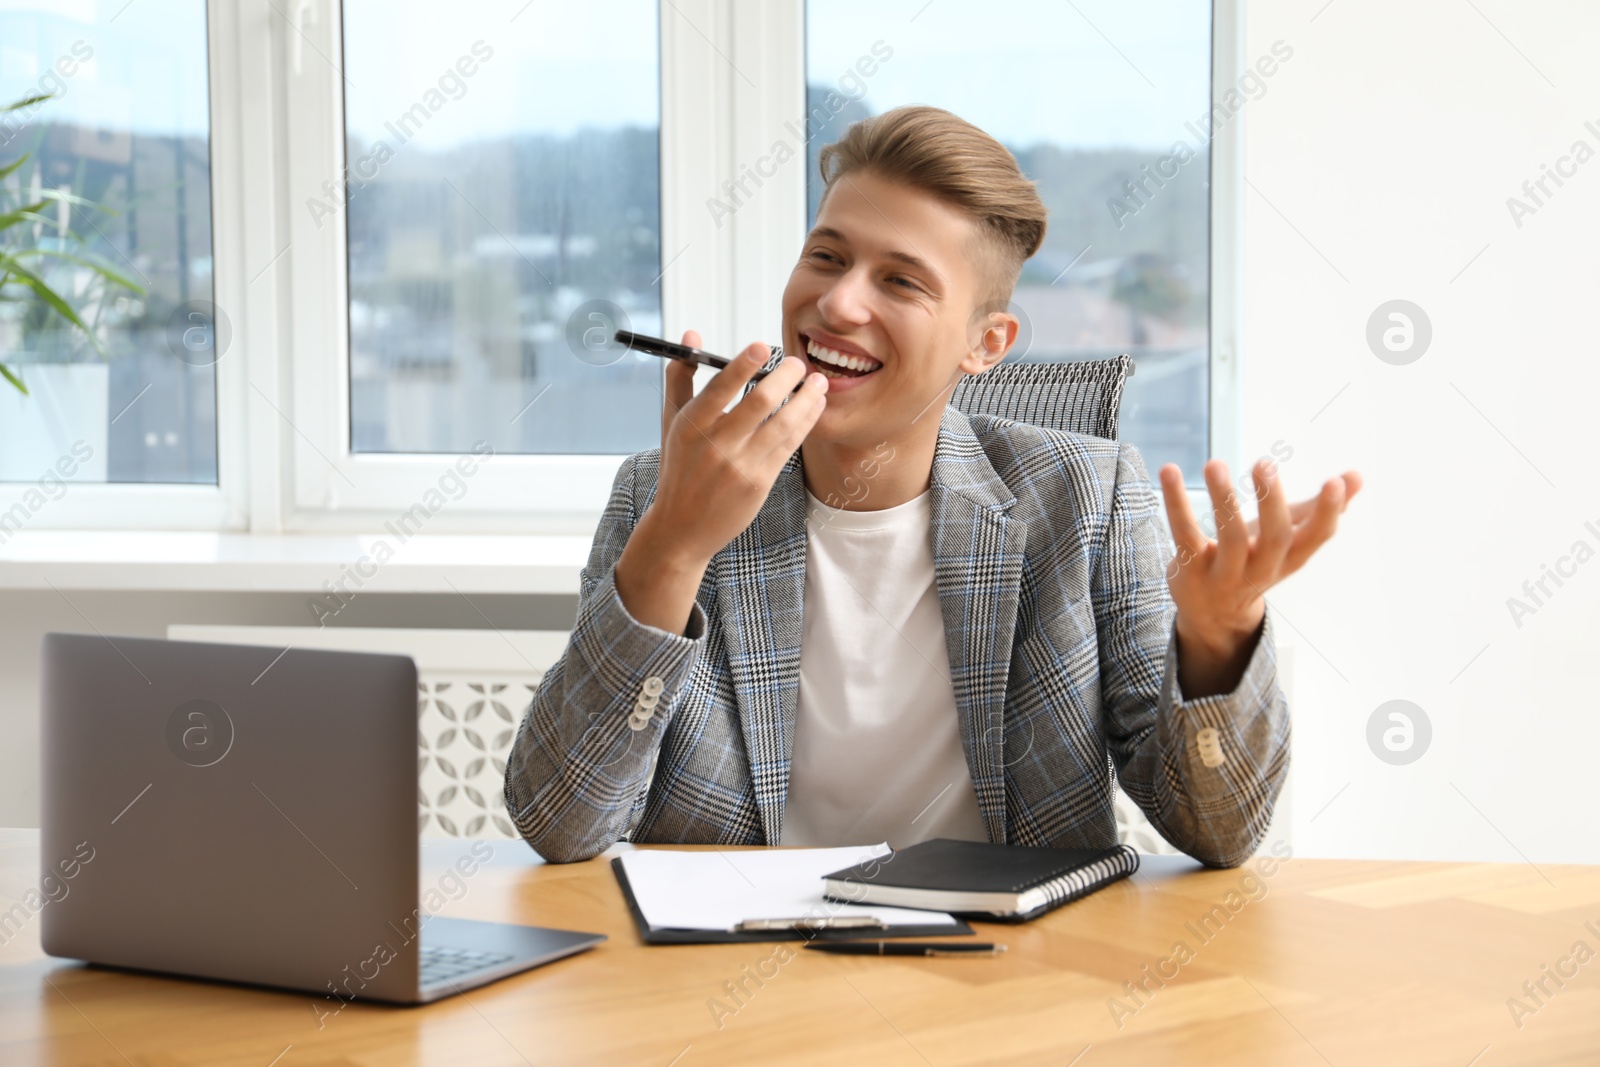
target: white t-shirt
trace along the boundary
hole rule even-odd
[[[962,744],[932,554],[930,492],[890,509],[851,512],[827,506],[808,491],[808,533],[797,719],[781,839],[783,845],[840,846],[887,842],[896,848],[937,837],[987,841]]]

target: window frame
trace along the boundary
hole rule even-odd
[[[341,0],[207,0],[215,301],[233,320],[234,348],[217,363],[218,486],[76,484],[42,516],[49,527],[249,530],[255,532],[371,532],[410,508],[455,460],[448,454],[354,454],[349,451],[348,305],[343,213],[318,232],[303,203],[344,167],[342,75],[324,57],[343,63]],[[769,152],[773,131],[805,112],[805,0],[659,0],[662,309],[669,337],[694,326],[710,350],[727,352],[780,334],[779,294],[803,242],[807,184],[803,151],[719,227],[705,204],[722,179]],[[622,455],[496,455],[471,477],[469,494],[429,519],[428,532],[592,535]],[[1209,451],[1242,474],[1240,267],[1243,214],[1243,111],[1217,133],[1211,145]],[[1243,0],[1213,0],[1212,101],[1236,82],[1243,64]],[[32,483],[0,483],[0,513],[19,500]],[[1190,495],[1208,509],[1203,488]]]
[[[282,56],[284,155],[280,171],[284,195],[275,202],[283,213],[284,304],[288,308],[282,381],[286,403],[251,414],[278,417],[283,458],[280,528],[295,531],[356,531],[376,529],[416,504],[458,458],[455,454],[353,453],[350,448],[348,284],[345,215],[343,211],[319,228],[302,205],[345,167],[344,92],[341,5],[335,0],[305,0],[317,12],[301,29],[307,40],[297,55],[291,39]],[[591,533],[605,505],[621,455],[495,455],[472,474],[467,494],[428,519],[428,532],[509,532],[560,534]],[[671,90],[663,69],[662,148],[663,181],[669,171],[666,94]],[[663,276],[664,321],[681,321],[684,313],[670,304],[677,289]],[[699,87],[691,83],[680,90],[692,93]]]
[[[243,422],[229,416],[240,408],[246,378],[241,355],[243,340],[236,331],[232,359],[225,354],[216,364],[217,483],[213,485],[170,483],[94,483],[66,479],[67,491],[21,528],[25,531],[56,529],[129,528],[188,530],[243,530],[249,525],[248,463]],[[212,219],[213,303],[225,308],[238,306],[238,294],[228,287],[238,281],[237,234],[223,231],[229,222],[219,191],[223,184],[218,175],[238,173],[239,127],[233,119],[241,101],[242,74],[232,62],[237,35],[230,0],[208,0],[206,13],[209,137]],[[0,482],[0,515],[9,512],[39,487],[37,482]]]

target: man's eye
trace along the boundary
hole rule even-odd
[[[917,288],[916,283],[909,279],[902,276],[895,276],[889,280],[893,283],[902,283],[906,286],[913,289]]]
[[[837,258],[826,252],[821,250],[815,250],[810,253],[812,258],[825,260],[831,262],[839,262]]]

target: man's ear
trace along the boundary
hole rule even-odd
[[[1020,330],[1020,320],[1010,312],[992,312],[985,315],[975,315],[974,329],[969,331],[969,351],[960,364],[961,369],[968,374],[979,374],[1000,362],[1013,346]]]

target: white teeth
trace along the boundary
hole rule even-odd
[[[869,371],[878,369],[881,365],[877,361],[836,351],[825,347],[814,341],[807,341],[807,352],[814,360],[860,371]]]

